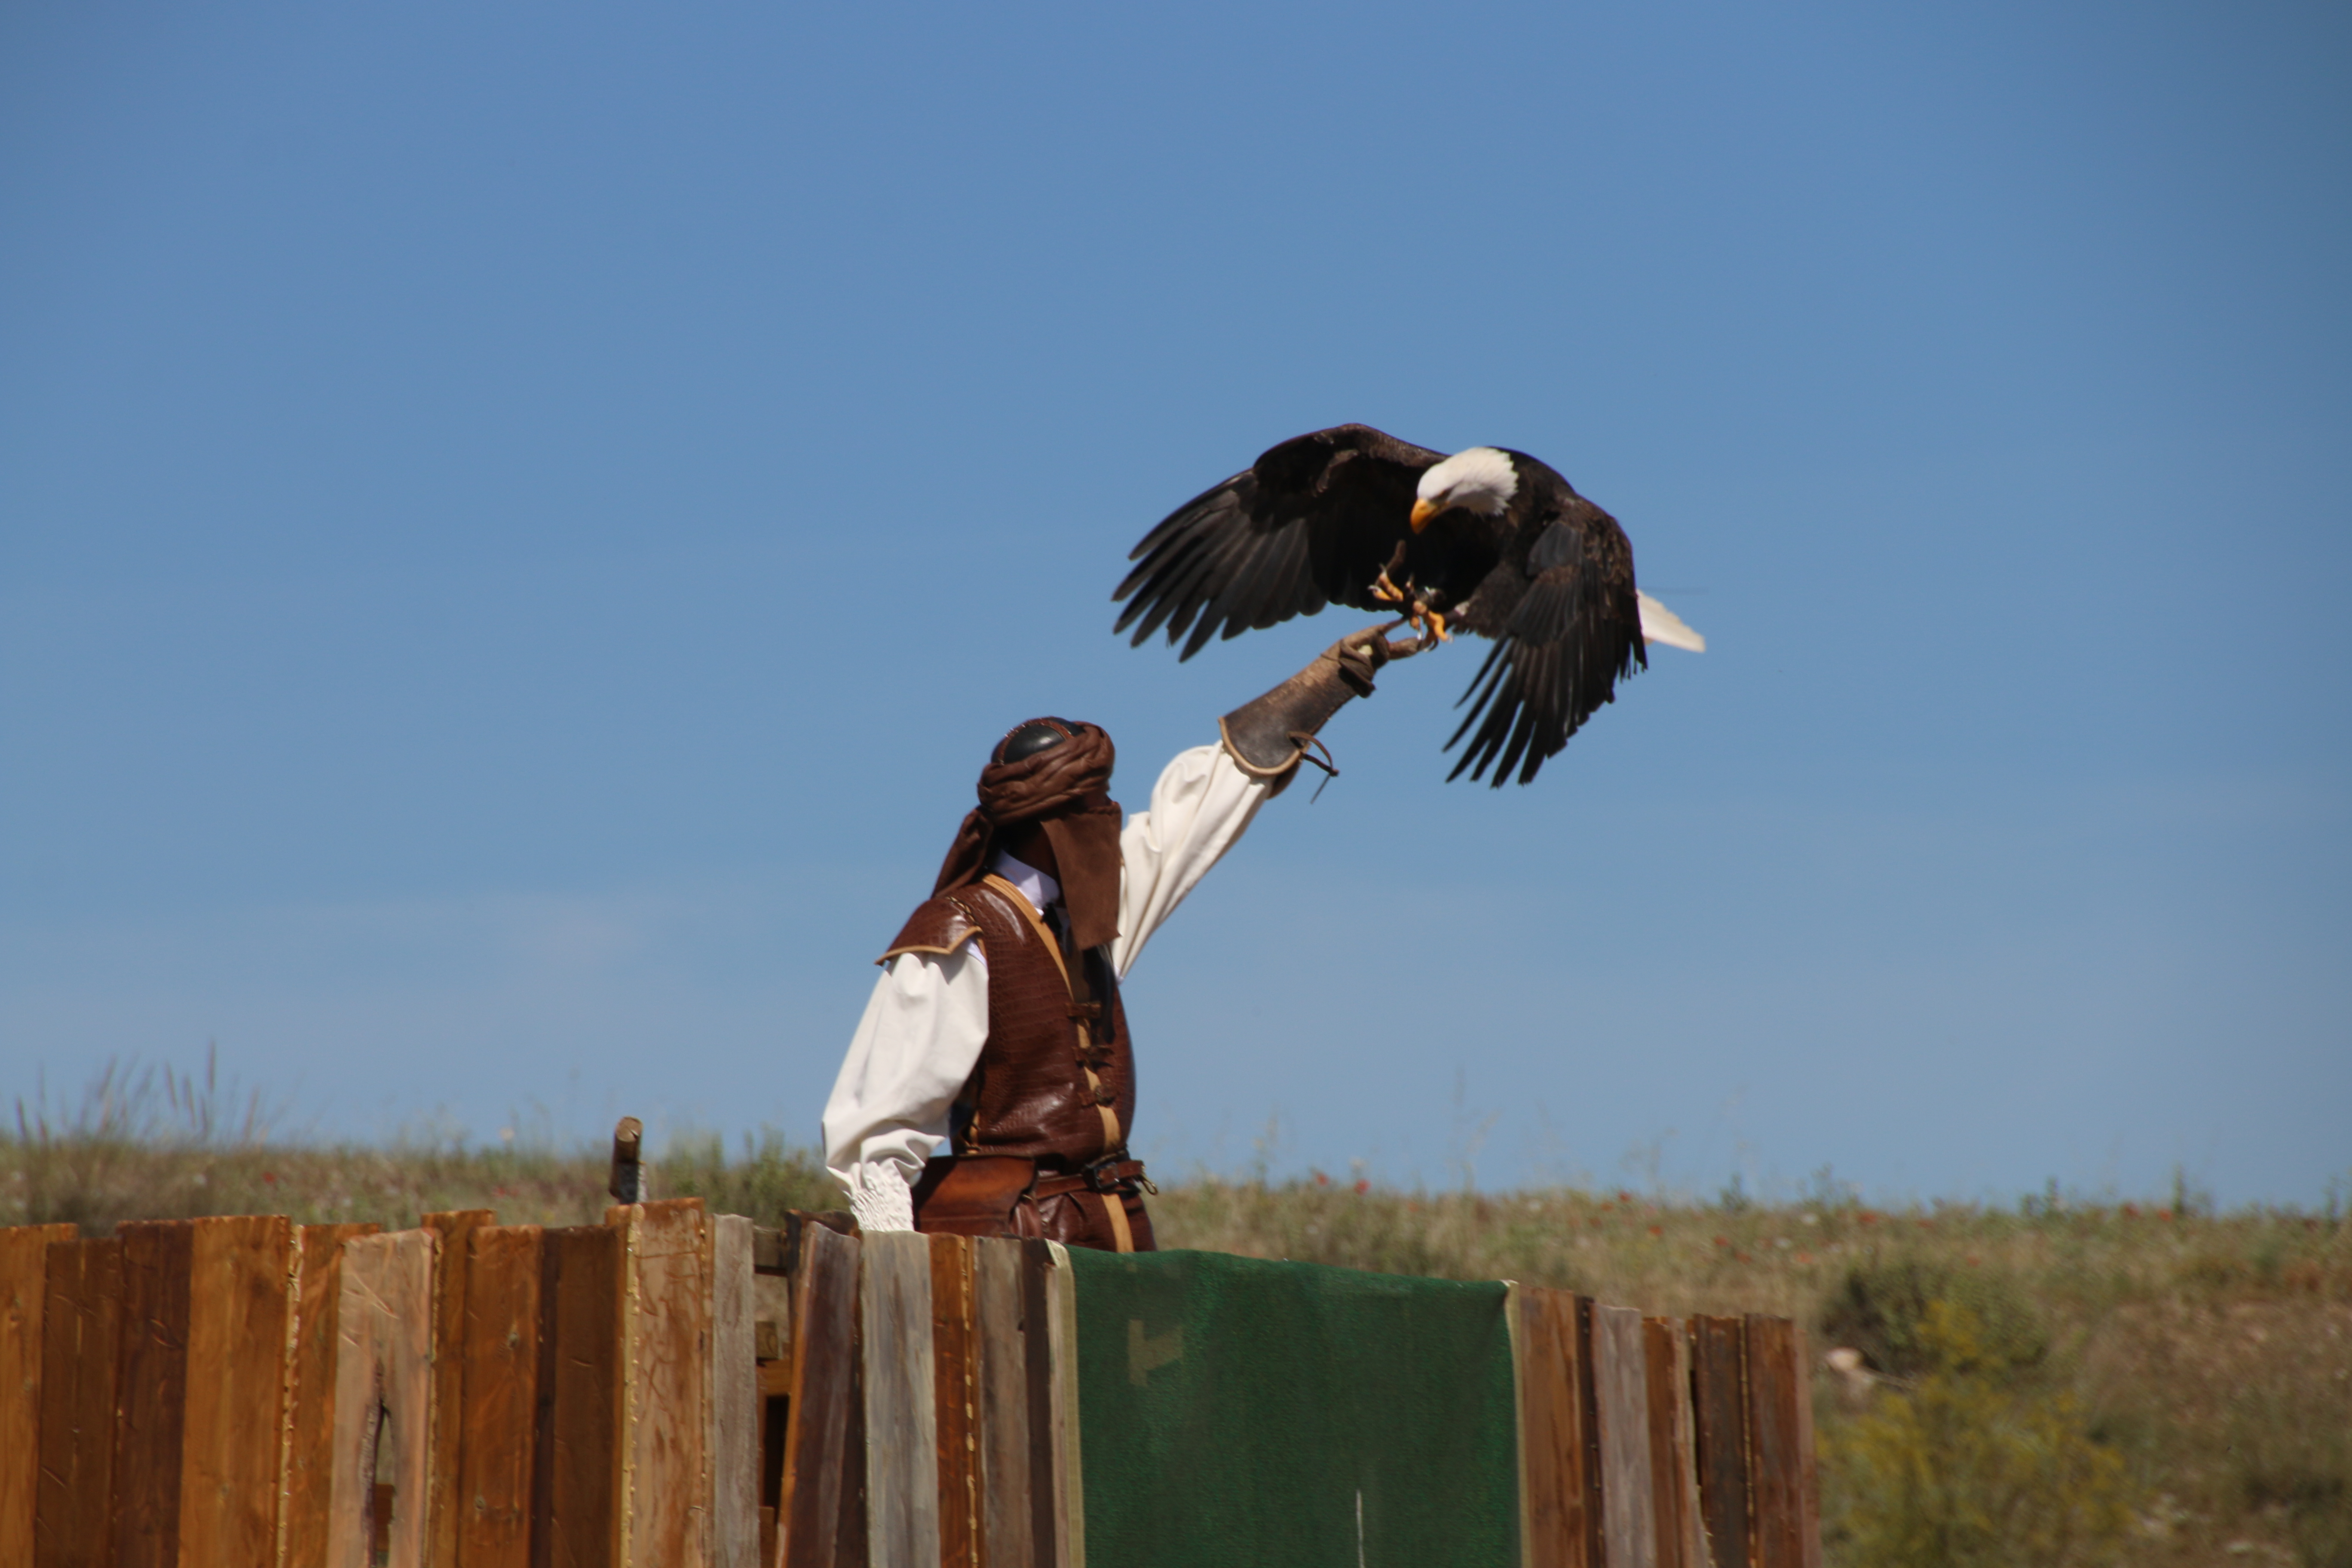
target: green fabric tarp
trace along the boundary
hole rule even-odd
[[[1086,1558],[1089,1568],[1426,1568],[1434,1563],[1515,1568],[1518,1559],[1515,1386],[1504,1284],[1449,1282],[1188,1251],[1120,1256],[1074,1248]]]

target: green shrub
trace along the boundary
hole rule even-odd
[[[1996,1276],[1974,1270],[1957,1270],[1912,1259],[1885,1262],[1874,1259],[1852,1268],[1823,1306],[1818,1321],[1825,1343],[1858,1349],[1874,1370],[1901,1378],[1916,1377],[1935,1364],[1923,1328],[1932,1304],[1945,1302],[1967,1311],[1975,1324],[1975,1337],[1989,1374],[2001,1375],[2039,1363],[2048,1350],[2048,1336],[2038,1313],[2009,1283]]]
[[[2306,1568],[2352,1568],[2352,1392],[2332,1380],[2312,1377],[2287,1388],[2250,1388],[2240,1391],[2230,1412],[2229,1453],[2231,1471],[2246,1507],[2278,1515]]]
[[[1828,1525],[1848,1568],[2088,1568],[2116,1560],[2130,1521],[2123,1461],[2088,1437],[2070,1397],[2020,1394],[1999,1380],[2010,1364],[1987,1346],[1980,1323],[1968,1308],[1931,1300],[1918,1318],[1912,1343],[1925,1373],[1908,1392],[1883,1392],[1874,1408],[1847,1425],[1827,1447],[1843,1506]]]

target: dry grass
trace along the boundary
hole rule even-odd
[[[1313,1180],[1282,1184],[1204,1179],[1168,1186],[1151,1205],[1162,1244],[1439,1277],[1503,1279],[1567,1288],[1659,1313],[1760,1311],[1798,1317],[1823,1350],[1839,1340],[1864,1342],[1881,1364],[1901,1356],[1903,1303],[1914,1296],[1958,1299],[1999,1331],[2007,1384],[2080,1409],[2088,1436],[2122,1456],[2137,1520],[2124,1562],[2157,1565],[2272,1562],[2352,1567],[2352,1224],[2338,1215],[2255,1209],[2217,1214],[2152,1205],[2027,1204],[2019,1213],[1962,1204],[1882,1213],[1845,1200],[1778,1205],[1656,1203],[1619,1192],[1407,1193]],[[58,1120],[20,1109],[14,1133],[0,1133],[0,1224],[70,1220],[98,1233],[126,1218],[261,1212],[404,1226],[426,1210],[487,1206],[510,1223],[589,1224],[605,1206],[603,1152],[419,1142],[373,1147],[271,1142],[260,1107],[218,1116],[216,1085],[110,1073],[79,1112]],[[772,1138],[727,1157],[716,1139],[673,1141],[654,1167],[656,1193],[703,1194],[716,1209],[761,1217],[837,1203],[814,1157]],[[1900,1384],[1821,1373],[1817,1384],[1832,1520],[1852,1503],[1835,1458],[1843,1431]]]
[[[0,1224],[71,1222],[98,1236],[126,1219],[278,1212],[302,1223],[373,1221],[391,1228],[411,1226],[421,1213],[486,1207],[513,1224],[576,1225],[599,1222],[607,1205],[605,1153],[511,1141],[483,1148],[433,1135],[372,1144],[275,1140],[270,1109],[256,1097],[226,1094],[208,1066],[204,1079],[110,1065],[70,1112],[18,1103],[13,1134],[0,1130]],[[729,1159],[716,1138],[675,1140],[654,1167],[657,1191],[706,1196],[713,1209],[772,1219],[786,1209],[834,1207],[838,1195],[814,1157],[770,1135]],[[233,1117],[218,1110],[224,1100],[236,1105]]]

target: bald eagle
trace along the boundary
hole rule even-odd
[[[1135,564],[1112,596],[1126,604],[1114,626],[1139,646],[1161,628],[1187,659],[1220,632],[1225,638],[1321,610],[1328,603],[1398,611],[1421,629],[1423,647],[1450,637],[1450,626],[1494,640],[1462,701],[1471,710],[1445,747],[1471,739],[1449,776],[1528,783],[1637,666],[1646,668],[1645,638],[1702,650],[1705,641],[1636,586],[1631,542],[1616,521],[1545,463],[1518,451],[1482,446],[1447,456],[1353,423],[1288,439],[1170,514],[1129,552]]]

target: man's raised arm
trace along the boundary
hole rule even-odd
[[[1243,835],[1260,806],[1289,784],[1321,727],[1351,698],[1373,694],[1373,676],[1396,652],[1374,626],[1333,644],[1296,676],[1219,720],[1221,743],[1191,748],[1172,760],[1155,783],[1149,808],[1129,815],[1119,837],[1123,863],[1118,934],[1110,950],[1114,970],[1123,978],[1149,939],[1210,868]]]

